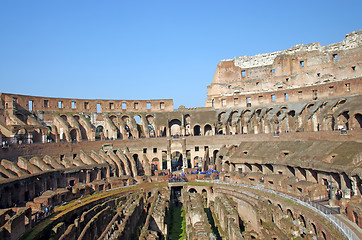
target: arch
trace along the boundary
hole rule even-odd
[[[355,125],[354,123],[355,127],[354,125],[355,128],[360,128],[361,130],[362,126],[362,114],[358,113],[354,115]]]
[[[146,120],[148,131],[149,137],[156,137],[156,132],[155,128],[154,117],[152,115],[148,115],[146,116]]]
[[[195,188],[191,188],[187,191],[190,193],[197,193],[197,190]]]
[[[130,129],[128,125],[125,125],[125,129],[128,136],[128,138],[132,138],[133,135],[132,134]]]
[[[294,220],[294,217],[292,211],[289,209],[287,209],[287,215]]]
[[[218,114],[218,122],[220,122],[224,121],[225,115],[227,113],[224,112],[222,112]]]
[[[299,217],[298,218],[301,223],[302,223],[303,227],[307,228],[306,227],[306,221],[303,215],[299,215]]]
[[[174,151],[171,155],[171,170],[173,171],[177,171],[182,169],[183,165],[183,157],[182,153],[181,153],[178,151]]]
[[[59,118],[62,118],[66,123],[67,121],[67,116],[63,114],[59,116],[61,117]]]
[[[213,160],[212,164],[215,164],[215,162],[217,155],[219,151],[220,150],[214,150],[213,153]]]
[[[349,120],[350,116],[349,115],[349,111],[345,111],[341,113],[338,117],[338,125],[341,124],[343,124],[343,127],[347,130],[349,130]]]
[[[78,115],[73,115],[74,119],[80,124],[78,124],[79,126],[81,139],[83,140],[87,140],[88,138],[87,139],[87,134],[86,130],[83,125],[79,123],[79,122],[80,118],[80,116]]]
[[[315,235],[318,235],[316,225],[313,223],[311,223],[311,225],[313,229]]]
[[[100,125],[96,127],[95,137],[96,139],[100,139],[103,140],[104,138],[104,134],[103,130],[104,132],[104,127],[101,125]]]
[[[181,121],[178,119],[172,119],[169,123],[169,127],[171,136],[180,136],[181,134]]]
[[[200,125],[195,125],[194,128],[194,136],[200,136],[201,134],[201,130]]]
[[[195,156],[193,160],[193,166],[196,167],[194,168],[199,167],[199,156]]]
[[[206,124],[204,127],[204,135],[207,136],[212,136],[213,134],[212,128],[210,124]]]
[[[137,114],[135,115],[133,116],[135,117],[133,117],[136,123],[137,124],[141,124],[142,120],[141,116]]]
[[[159,163],[160,165],[160,162],[158,158],[156,157],[152,159],[151,166],[151,170],[155,171],[153,170],[159,170],[160,168]]]
[[[22,114],[20,113],[16,113],[15,116],[20,120],[23,122],[27,121],[26,120],[26,117]]]
[[[184,122],[185,132],[185,136],[187,136],[191,135],[191,118],[189,114],[186,114],[184,117]]]
[[[72,129],[72,131],[71,129],[69,133],[70,135],[70,139],[72,142],[76,142],[77,140],[77,130],[76,129]]]

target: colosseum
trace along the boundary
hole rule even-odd
[[[324,46],[318,43],[296,45],[286,50],[252,56],[243,56],[220,61],[207,91],[205,107],[193,108],[180,107],[174,111],[173,99],[143,100],[114,100],[57,98],[1,93],[0,116],[1,163],[0,168],[0,239],[148,239],[227,239],[231,240],[250,239],[362,239],[362,84],[362,30],[347,34],[343,41]]]

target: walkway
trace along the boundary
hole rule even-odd
[[[268,193],[275,194],[293,201],[310,209],[316,212],[334,225],[338,231],[342,233],[347,239],[352,240],[358,240],[362,239],[362,231],[357,225],[346,218],[341,214],[328,214],[318,209],[318,206],[313,204],[313,202],[305,202],[301,200],[279,192],[264,188],[262,185],[254,186],[247,185],[243,184],[231,183],[225,182],[218,180],[196,180],[202,182],[209,182],[227,185],[231,185],[263,191]]]

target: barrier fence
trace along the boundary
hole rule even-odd
[[[221,184],[238,186],[248,188],[254,189],[278,195],[298,203],[316,212],[330,222],[336,227],[338,231],[342,233],[346,239],[353,240],[360,240],[356,233],[343,222],[332,214],[340,214],[339,210],[328,207],[316,202],[312,202],[302,198],[298,199],[285,194],[268,189],[264,188],[264,186],[260,184],[256,186],[252,186],[243,184],[231,183],[225,182],[218,180],[196,180],[202,182],[215,182]]]

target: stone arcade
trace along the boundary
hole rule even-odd
[[[205,107],[174,110],[172,99],[146,100],[100,100],[39,97],[5,93],[0,94],[0,138],[2,145],[0,171],[0,239],[175,239],[180,235],[188,239],[289,239],[294,238],[317,239],[360,239],[362,223],[362,151],[362,30],[346,34],[345,40],[324,47],[317,43],[296,46],[283,51],[224,60],[219,63],[208,91]],[[341,221],[336,225],[328,220],[332,218]]]

